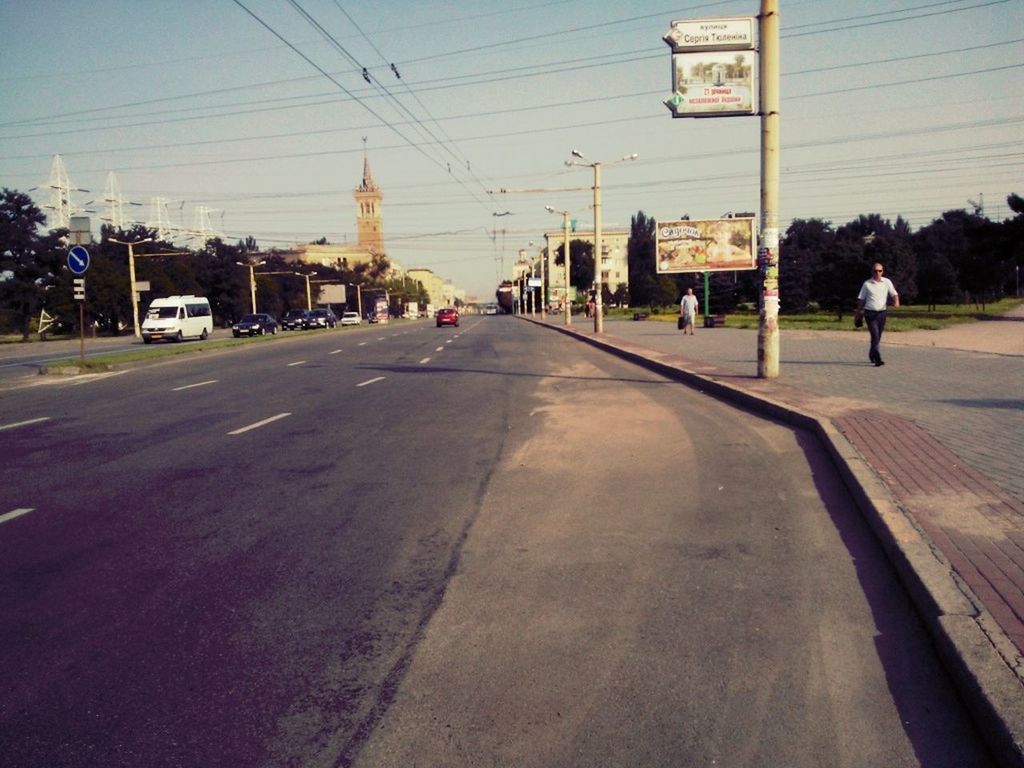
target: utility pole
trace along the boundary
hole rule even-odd
[[[759,21],[761,80],[761,225],[759,264],[761,291],[758,337],[758,378],[777,378],[779,374],[779,240],[778,217],[779,177],[779,27],[778,0],[762,0]]]
[[[134,334],[136,338],[141,338],[141,332],[139,320],[138,303],[138,294],[136,284],[136,276],[133,246],[137,244],[153,242],[153,238],[147,238],[135,241],[120,241],[109,237],[109,241],[119,244],[126,245],[128,249],[130,286],[133,320]]]

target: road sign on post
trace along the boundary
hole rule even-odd
[[[83,275],[87,270],[90,263],[90,259],[88,251],[82,246],[76,245],[69,250],[67,257],[67,265],[72,272],[77,275]]]

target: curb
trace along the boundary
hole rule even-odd
[[[745,409],[805,430],[815,436],[826,449],[863,516],[884,549],[935,644],[937,652],[1000,766],[1024,768],[1024,683],[999,652],[997,646],[1009,642],[976,597],[959,581],[946,559],[922,531],[912,516],[898,505],[888,489],[857,450],[829,418],[801,412],[784,403],[658,359],[656,353],[648,354],[577,332],[570,326],[559,326],[518,315],[523,320],[569,336]]]

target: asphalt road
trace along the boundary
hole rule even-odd
[[[0,649],[0,752],[5,766],[770,765],[985,766],[989,760],[894,577],[814,441],[566,339],[505,317],[484,317],[442,330],[425,323],[306,334],[118,373],[5,391],[0,399]]]

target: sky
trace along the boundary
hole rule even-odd
[[[603,229],[628,229],[637,211],[660,221],[759,211],[761,120],[756,116],[675,119],[663,102],[672,94],[671,50],[662,39],[674,21],[757,16],[760,2],[612,2],[604,0],[480,0],[465,2],[362,0],[90,0],[0,0],[0,186],[29,193],[40,206],[49,205],[52,158],[59,154],[74,187],[73,205],[90,213],[98,233],[110,173],[114,173],[129,221],[153,222],[153,198],[163,199],[172,222],[187,230],[204,218],[231,243],[252,236],[263,250],[326,238],[331,244],[356,242],[354,189],[361,181],[364,155],[382,192],[386,254],[404,268],[425,267],[484,301],[510,275],[520,250],[538,251],[546,231],[561,230],[562,218],[544,209],[567,210],[581,231],[593,228],[593,169],[565,164],[574,148],[601,167]],[[1006,197],[1024,193],[1024,8],[1023,0],[780,0],[780,230],[796,219],[820,218],[837,226],[870,212],[920,228],[948,210],[980,208],[994,221],[1011,217]]]

